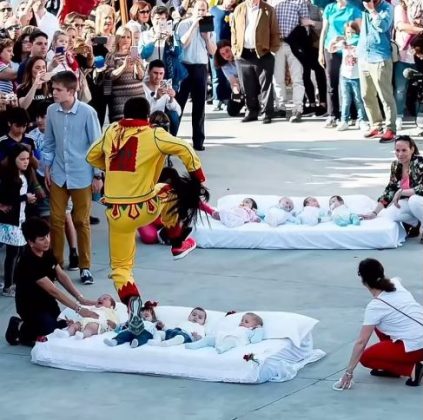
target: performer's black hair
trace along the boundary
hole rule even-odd
[[[175,195],[174,204],[171,209],[171,212],[178,214],[179,218],[186,227],[193,222],[195,225],[200,209],[200,205],[201,201],[209,202],[210,194],[207,188],[203,186],[199,180],[190,174],[180,175],[176,169],[172,167],[165,167],[162,172],[158,182],[164,182],[171,185]]]

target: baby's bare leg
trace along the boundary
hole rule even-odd
[[[74,322],[74,323],[70,325],[67,329],[69,336],[74,336],[76,332],[81,330],[81,324],[78,322]]]
[[[92,322],[87,324],[82,332],[83,332],[83,338],[86,338],[98,334],[99,326],[99,324]]]

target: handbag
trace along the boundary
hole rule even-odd
[[[378,297],[376,299],[381,301],[403,315],[417,323],[422,326],[423,326],[423,323],[422,323],[409,315],[405,313],[399,309],[382,299]]]
[[[391,40],[392,58],[393,63],[395,63],[399,61],[400,60],[399,47],[395,40]]]

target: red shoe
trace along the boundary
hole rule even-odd
[[[393,142],[395,138],[396,134],[391,129],[387,129],[383,134],[380,140],[378,141],[381,143],[386,143]]]
[[[196,248],[196,243],[194,239],[192,238],[187,238],[186,240],[182,242],[181,246],[177,248],[172,246],[171,251],[173,256],[175,260],[180,259],[184,257]]]
[[[364,133],[364,137],[367,138],[377,138],[381,137],[383,133],[382,132],[380,129],[373,128],[368,131]]]

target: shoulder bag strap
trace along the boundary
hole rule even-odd
[[[423,326],[423,323],[422,323],[414,318],[410,316],[394,306],[382,299],[378,297],[376,299],[381,301],[403,315],[419,324],[419,325]]]

